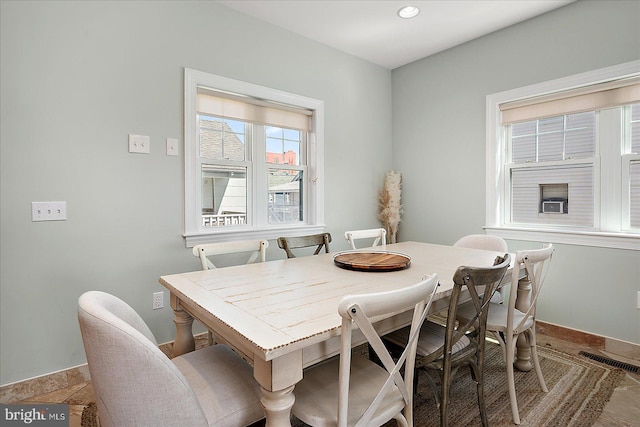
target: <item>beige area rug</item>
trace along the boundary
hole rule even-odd
[[[541,346],[538,351],[543,373],[549,390],[547,394],[540,390],[535,372],[515,372],[516,389],[522,426],[569,426],[582,427],[591,426],[597,420],[615,388],[625,376],[625,371],[579,356],[571,355]],[[487,356],[485,364],[485,396],[489,417],[489,424],[493,427],[513,427],[507,387],[506,372],[500,348],[497,344],[487,343]],[[475,384],[471,380],[469,369],[462,368],[452,383],[449,418],[451,426],[481,426],[477,403]],[[421,372],[418,392],[415,397],[414,426],[419,427],[439,426],[439,415],[431,390]],[[95,404],[91,404],[82,412],[82,427],[99,426]],[[294,427],[302,427],[306,425],[295,418],[291,421]],[[366,354],[366,345],[353,350]],[[397,424],[391,420],[385,427],[392,427]]]
[[[597,420],[615,388],[625,376],[625,371],[591,360],[585,357],[571,355],[545,347],[539,347],[538,352],[542,369],[549,392],[545,393],[541,391],[535,372],[515,372],[516,389],[522,426],[569,426],[582,427],[591,426]],[[487,354],[485,364],[485,395],[490,427],[514,427],[511,416],[505,367],[499,345],[487,342]],[[449,412],[449,426],[481,426],[477,403],[476,386],[472,381],[468,368],[461,368],[456,376],[452,385]],[[417,427],[439,426],[439,414],[432,392],[425,377],[425,373],[421,371],[418,392],[415,397],[414,424]],[[294,420],[294,427],[306,426],[301,421]],[[396,427],[396,421],[390,421],[384,427]]]

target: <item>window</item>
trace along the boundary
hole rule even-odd
[[[309,98],[192,70],[185,69],[185,236],[188,246],[215,240],[237,240],[251,238],[275,238],[285,233],[292,235],[323,231],[322,167],[323,153],[323,102]]]
[[[487,233],[508,238],[622,248],[640,250],[640,110],[640,60],[618,66],[488,96],[487,101]]]

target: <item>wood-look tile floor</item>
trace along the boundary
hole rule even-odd
[[[627,372],[626,376],[621,383],[615,390],[609,402],[594,427],[640,427],[640,375]],[[60,403],[69,405],[70,419],[69,427],[80,427],[82,411],[85,406],[94,400],[94,392],[91,382],[87,382],[34,397],[24,401],[11,403]],[[640,361],[628,359],[615,355],[606,353],[586,346],[538,334],[538,341],[541,346],[549,346],[568,353],[577,354],[582,351],[607,357],[636,366],[640,366]]]

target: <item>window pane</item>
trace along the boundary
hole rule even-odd
[[[243,224],[247,223],[247,171],[245,167],[228,167],[216,165],[202,165],[201,177],[202,181],[202,222],[204,227],[213,227]]]
[[[630,188],[630,201],[629,208],[630,226],[633,228],[640,228],[640,161],[631,161],[629,170]]]
[[[545,224],[592,227],[594,223],[594,201],[593,166],[524,168],[511,170],[511,220],[516,223]],[[559,199],[566,200],[567,214],[541,213],[541,207],[544,197],[551,201]],[[566,188],[566,193],[552,190]],[[545,193],[540,189],[546,187],[549,191]]]
[[[211,159],[223,159],[239,161],[244,161],[246,157],[245,130],[245,123],[241,121],[233,120],[201,115],[198,115],[198,121],[200,157]]]
[[[302,132],[298,130],[286,129],[274,127],[266,127],[266,163],[277,164],[301,165],[301,158]]]
[[[539,120],[538,129],[538,133],[555,132],[562,132],[564,128],[564,116],[558,116],[556,117],[552,117]]]
[[[538,140],[538,161],[540,162],[544,161],[563,160],[564,132],[554,132],[552,133],[547,133],[539,135]]]
[[[640,103],[638,104],[633,104],[631,107],[631,152],[636,153],[640,153]]]
[[[298,222],[303,220],[303,206],[302,202],[303,190],[303,172],[281,169],[269,169],[269,187],[268,210],[269,223],[273,224]]]
[[[589,111],[591,112],[586,112],[567,115],[567,120],[566,125],[567,129],[592,128],[595,126],[595,111]]]
[[[512,139],[512,147],[513,153],[512,155],[514,163],[534,162],[536,159],[536,138],[535,134],[533,135],[515,138]]]
[[[574,158],[572,159],[592,157],[595,153],[595,128],[584,128],[580,129],[567,131],[566,135],[565,150],[565,159]]]
[[[515,137],[527,135],[532,135],[536,133],[536,120],[527,122],[520,123],[516,123],[512,125],[512,135]]]

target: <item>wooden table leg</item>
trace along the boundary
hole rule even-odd
[[[532,369],[531,358],[531,350],[525,334],[520,334],[517,339],[514,366],[517,369],[524,372],[528,372]],[[517,297],[515,307],[522,312],[525,313],[530,309],[530,297],[532,286],[527,276],[518,281]]]
[[[174,322],[176,326],[176,336],[173,347],[174,356],[178,356],[195,350],[195,342],[192,330],[192,325],[194,320],[193,317],[181,308],[176,298],[172,294],[171,299],[171,305],[174,311]]]
[[[294,386],[291,386],[283,390],[275,391],[269,391],[261,387],[262,395],[261,402],[265,410],[266,418],[266,427],[291,427],[290,418],[291,412],[295,399],[293,393]]]
[[[254,376],[261,387],[262,396],[261,401],[265,411],[266,417],[266,427],[291,427],[290,419],[291,415],[291,409],[295,401],[294,390],[295,384],[301,380],[303,371],[302,366],[302,351],[301,350],[286,354],[269,361],[262,360],[258,357],[254,357]]]

